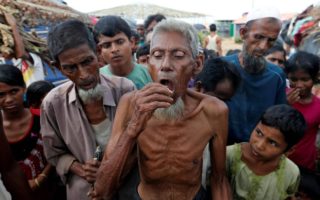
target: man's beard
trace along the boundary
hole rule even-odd
[[[257,74],[263,71],[265,67],[266,63],[266,61],[264,57],[262,56],[254,56],[249,54],[246,49],[246,47],[244,44],[242,53],[243,57],[243,61],[244,69],[247,73],[252,74]]]
[[[176,121],[182,118],[184,109],[184,103],[181,98],[180,96],[175,103],[169,107],[167,108],[159,108],[154,111],[153,116],[158,119],[162,121]]]
[[[92,101],[100,100],[102,98],[103,94],[103,92],[101,84],[97,84],[95,87],[88,90],[84,90],[80,88],[78,90],[78,94],[80,98],[84,104],[90,103]]]

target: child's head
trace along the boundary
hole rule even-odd
[[[279,67],[284,68],[285,66],[286,56],[286,52],[282,46],[281,44],[276,43],[274,46],[267,50],[267,51],[264,56],[266,59],[267,60],[272,63],[279,66]]]
[[[252,137],[258,136],[259,139],[266,139],[265,147],[268,147],[268,145],[275,147],[283,146],[285,151],[289,150],[292,146],[299,142],[303,135],[306,129],[306,124],[305,120],[303,116],[299,111],[292,107],[288,105],[284,104],[279,104],[281,105],[276,105],[272,106],[265,111],[262,116],[259,123],[253,132],[250,139],[250,144]],[[282,135],[276,134],[270,134],[271,130],[276,130]],[[265,127],[264,131],[260,130],[261,131],[259,134],[259,125]],[[284,143],[286,144],[281,144],[281,139]],[[266,132],[267,129],[270,132]]]
[[[26,86],[23,77],[22,73],[17,67],[10,65],[4,64],[0,64],[0,108],[3,112],[13,114],[15,114],[23,109],[24,109],[24,95]]]
[[[319,59],[317,56],[307,52],[299,51],[298,52],[292,55],[288,60],[287,64],[285,68],[285,71],[290,82],[290,87],[295,88],[299,88],[300,90],[300,95],[302,98],[311,94],[311,91],[313,86],[317,79],[317,75],[319,70]]]
[[[118,16],[108,15],[109,16],[102,17],[97,23],[94,28],[95,35],[97,43],[99,40],[99,35],[103,35],[109,37],[113,37],[118,34],[120,33],[124,33],[130,41],[132,34],[132,32],[129,25],[128,24],[125,20]]]
[[[136,55],[137,63],[147,66],[148,64],[148,56],[150,53],[150,44],[144,44],[143,46],[139,47],[136,53]]]
[[[29,85],[27,89],[26,96],[27,102],[30,107],[35,108],[40,108],[40,106],[44,97],[45,97],[48,92],[54,88],[54,85],[51,83],[47,81],[36,81]]]
[[[222,100],[227,100],[231,98],[235,92],[241,80],[240,74],[232,63],[227,62],[219,58],[214,59],[209,59],[205,62],[204,67],[202,71],[196,78],[196,83],[200,82],[203,92],[216,97]]]

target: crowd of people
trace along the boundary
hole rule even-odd
[[[243,44],[241,50],[229,52],[224,56],[222,51],[223,39],[218,36],[216,24],[210,24],[210,34],[201,42],[195,27],[188,23],[168,18],[160,14],[151,15],[133,31],[123,17],[110,15],[100,18],[93,28],[76,19],[65,21],[51,28],[48,35],[47,44],[54,65],[69,81],[58,86],[46,81],[26,79],[21,68],[9,61],[0,65],[0,138],[1,145],[0,170],[0,199],[69,199],[155,200],[258,199],[320,199],[320,140],[318,135],[320,124],[320,99],[312,92],[315,84],[319,82],[320,60],[318,56],[300,50],[289,56],[278,39],[282,24],[279,14],[275,9],[266,12],[256,9],[249,12],[245,25],[239,30]],[[5,59],[21,59],[36,68],[37,56],[25,51],[12,16],[4,15],[15,34],[16,53]]]

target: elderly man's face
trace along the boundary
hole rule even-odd
[[[99,70],[98,72],[99,67],[98,60],[96,55],[93,51],[86,43],[76,48],[69,49],[63,52],[58,56],[60,69],[62,73],[75,83],[78,88],[85,90],[89,90],[95,87],[99,82]]]
[[[242,38],[244,41],[244,47],[247,53],[252,56],[258,57],[262,57],[267,50],[272,47],[278,36],[279,32],[281,28],[281,23],[275,20],[271,20],[267,18],[256,20],[250,25],[252,26],[249,27],[245,27],[240,30],[240,34]]]
[[[175,32],[161,32],[154,36],[151,42],[150,51],[149,65],[157,70],[157,82],[167,86],[170,90],[174,91],[176,97],[183,95],[186,90],[188,82],[192,76],[202,67],[201,62],[199,58],[193,59],[190,44],[188,44],[186,39],[179,33]]]

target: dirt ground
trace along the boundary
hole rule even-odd
[[[240,49],[241,51],[242,47],[242,44],[236,43],[235,43],[233,38],[222,38],[222,47],[224,56],[226,54],[228,50],[235,49]]]

